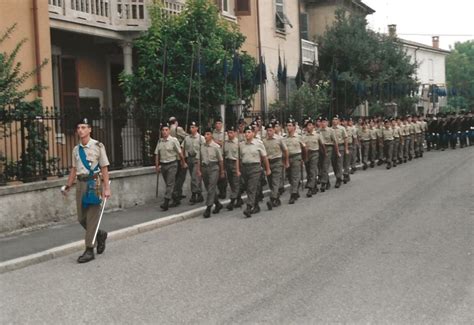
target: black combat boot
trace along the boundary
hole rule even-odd
[[[387,169],[391,169],[392,165],[391,167],[391,163],[387,163],[386,169],[389,170]]]
[[[202,193],[197,193],[196,196],[195,202],[198,203],[200,203],[204,201],[204,199],[202,195]]]
[[[313,194],[312,195],[312,190],[310,189],[309,188],[306,194],[306,197],[309,198],[311,198]]]
[[[226,208],[227,208],[228,211],[232,211],[234,209],[234,205],[235,199],[231,199],[230,203],[228,204]]]
[[[169,204],[169,207],[176,207],[180,205],[181,198],[179,196],[177,197],[173,197],[172,200],[171,204]]]
[[[280,198],[276,198],[278,199],[275,199],[275,205],[276,207],[281,206],[281,202]]]
[[[252,206],[248,204],[247,203],[247,207],[245,211],[243,212],[246,218],[250,218],[251,216]]]
[[[94,259],[95,259],[93,248],[91,248],[87,247],[83,254],[78,258],[77,262],[80,263],[86,263]]]
[[[267,205],[268,210],[272,210],[273,206],[274,206],[273,201],[273,199],[269,199],[271,200],[267,201],[266,205]]]
[[[375,162],[371,162],[370,165],[371,168],[374,168],[375,166]]]
[[[379,159],[377,163],[377,166],[379,166],[383,164],[385,162],[381,159]]]
[[[242,206],[244,203],[241,197],[239,196],[236,200],[234,207],[238,208],[242,207]]]
[[[284,187],[280,187],[279,190],[279,194],[281,195],[285,192],[285,188]]]
[[[349,180],[349,175],[343,175],[343,183],[346,184]]]
[[[341,185],[342,181],[339,177],[336,181],[335,188],[339,188]]]
[[[315,187],[311,189],[313,195],[316,195],[318,192],[318,188],[316,185]]]
[[[353,167],[355,168],[351,168],[350,173],[350,174],[354,174],[356,172],[357,168],[358,167]]]
[[[108,234],[106,231],[100,230],[99,229],[97,236],[97,254],[101,254],[105,251],[106,245],[106,241]]]
[[[192,195],[189,201],[190,206],[191,205],[194,205],[196,203],[196,199],[197,195],[196,193],[192,193]]]
[[[289,204],[294,204],[296,201],[296,194],[291,194],[289,202]]]
[[[203,217],[205,218],[209,218],[211,215],[211,210],[212,206],[207,206],[205,212],[203,213]]]
[[[331,186],[329,179],[328,182],[326,184],[326,190],[329,190]]]
[[[258,203],[256,203],[252,209],[251,212],[251,214],[255,214],[260,212],[260,208]]]
[[[223,207],[223,206],[217,199],[215,202],[215,207],[213,211],[214,214],[218,214]]]
[[[163,211],[167,211],[169,207],[169,202],[170,200],[166,198],[165,197],[163,204],[160,205],[160,207]]]
[[[364,163],[363,166],[363,170],[366,170],[368,168],[367,164]]]

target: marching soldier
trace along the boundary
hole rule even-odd
[[[384,119],[384,127],[382,131],[382,136],[384,152],[384,156],[386,163],[386,169],[390,169],[392,166],[392,162],[393,146],[394,136],[393,134],[394,132],[388,119]]]
[[[302,160],[305,156],[306,146],[299,135],[297,133],[295,120],[289,118],[286,125],[287,125],[288,135],[286,139],[286,144],[288,149],[289,159],[289,168],[287,169],[290,183],[290,197],[289,204],[294,204],[299,197],[299,187],[301,180],[302,182],[301,176]]]
[[[402,164],[403,163],[403,159],[405,142],[405,137],[404,128],[401,120],[400,117],[397,117],[397,120],[396,120],[399,131],[400,139],[399,146],[397,154],[398,164]]]
[[[178,139],[170,135],[170,128],[169,124],[165,123],[161,125],[161,137],[155,149],[155,164],[157,173],[162,173],[166,188],[163,204],[159,206],[165,211],[170,207],[169,203],[172,197],[172,193],[175,185],[175,180],[177,175],[178,163],[178,157],[181,164],[181,168],[186,169],[187,165],[184,159]],[[177,206],[175,202],[174,206]]]
[[[373,168],[375,167],[375,162],[377,159],[377,152],[378,136],[378,132],[376,128],[374,120],[371,119],[369,124],[370,128],[370,155],[370,167]]]
[[[305,134],[303,137],[303,141],[306,147],[306,167],[307,179],[306,188],[308,188],[307,197],[311,197],[316,194],[317,194],[318,190],[316,180],[319,173],[318,169],[320,153],[321,151],[324,155],[325,148],[321,138],[321,135],[314,130],[314,125],[313,120],[309,118],[304,126],[306,130]]]
[[[347,145],[347,149],[348,147],[347,153],[344,154],[343,159],[343,167],[344,183],[348,183],[346,182],[350,180],[351,169],[353,152],[353,141],[354,143],[353,135],[353,131],[352,127],[349,127],[347,118],[343,118],[341,127],[345,129],[347,137],[346,139]]]
[[[370,150],[371,134],[370,130],[367,126],[367,123],[364,121],[362,121],[359,129],[358,130],[358,141],[361,145],[362,157],[363,170],[366,170],[368,167],[369,156]]]
[[[227,133],[228,139],[225,140],[224,151],[225,168],[227,179],[231,192],[230,198],[231,200],[227,207],[229,211],[233,210],[235,202],[238,198],[240,187],[240,171],[239,148],[239,142],[237,138],[236,133],[235,127],[231,126],[227,128]]]
[[[336,181],[335,188],[339,188],[341,186],[343,174],[342,170],[343,166],[343,159],[342,155],[347,155],[349,155],[348,145],[347,138],[347,134],[345,128],[340,125],[339,116],[336,115],[332,121],[332,127],[334,131],[337,141],[339,149],[338,152],[343,153],[340,155],[333,153],[332,160],[333,169],[336,177]],[[347,183],[350,179],[349,174],[344,174],[344,183]]]
[[[377,165],[379,166],[383,164],[384,162],[384,153],[383,130],[384,128],[382,119],[378,119],[376,124],[377,136],[377,144],[378,160]]]
[[[411,138],[410,129],[411,127],[408,122],[408,117],[404,117],[402,120],[402,130],[405,142],[404,141],[403,162],[405,163],[409,160],[410,154]]]
[[[266,205],[270,211],[274,207],[281,205],[279,189],[283,175],[283,167],[288,168],[289,164],[288,149],[282,137],[277,136],[275,133],[275,126],[272,124],[268,124],[266,128],[267,133],[263,141],[264,146],[266,150],[271,172],[270,176],[268,176],[269,183],[269,187],[271,191],[270,198]]]
[[[197,165],[199,160],[200,148],[203,144],[205,140],[203,136],[199,134],[199,125],[195,122],[191,122],[189,126],[190,134],[186,136],[182,144],[182,150],[188,166],[189,172],[191,179],[191,190],[192,194],[189,202],[192,205],[198,203],[205,201],[202,195],[202,191],[201,180],[197,173]]]
[[[400,144],[400,137],[401,139],[400,133],[400,129],[397,124],[396,120],[393,119],[391,122],[391,126],[393,131],[393,136],[394,138],[392,148],[392,166],[396,168],[398,161],[398,152]]]
[[[76,204],[79,224],[86,230],[85,239],[85,252],[77,259],[78,263],[85,263],[95,259],[94,252],[95,236],[97,230],[97,254],[102,254],[106,246],[107,232],[97,228],[99,227],[100,209],[101,200],[110,197],[111,193],[109,185],[109,177],[108,170],[109,162],[106,153],[105,148],[103,144],[91,138],[91,125],[87,118],[83,118],[76,124],[76,131],[80,139],[79,144],[74,147],[72,154],[72,167],[66,184],[63,191],[64,196],[68,193],[74,182],[77,175],[76,198]]]
[[[206,209],[203,216],[208,219],[211,215],[211,208],[215,203],[215,207],[212,212],[215,214],[219,213],[223,206],[219,201],[216,192],[218,180],[224,178],[224,169],[222,151],[221,147],[213,140],[213,135],[212,130],[209,128],[204,131],[205,144],[201,145],[201,149],[199,157],[200,159],[197,165],[197,173],[199,177],[202,177],[207,192],[206,203]]]
[[[182,189],[186,178],[186,173],[188,172],[184,169],[178,164],[177,174],[172,196],[173,200],[172,206],[178,206],[180,203],[182,198],[184,198]],[[170,126],[170,136],[175,137],[181,145],[187,135],[187,134],[184,130],[179,124],[175,117],[170,117],[168,121]]]
[[[226,137],[225,132],[223,127],[223,123],[222,118],[218,117],[215,121],[214,127],[215,125],[215,127],[212,133],[213,140],[221,147],[222,154],[223,152],[223,148]],[[219,199],[226,199],[227,181],[225,178],[220,178],[218,181]]]
[[[333,129],[328,127],[328,122],[326,118],[322,118],[321,127],[319,131],[321,138],[326,150],[323,156],[323,160],[321,176],[321,185],[320,189],[322,193],[330,188],[329,177],[329,166],[333,155],[341,156],[338,145],[337,139],[335,133]]]
[[[357,169],[356,165],[358,160],[360,163],[360,144],[357,136],[357,132],[359,128],[358,126],[354,125],[353,119],[350,117],[347,122],[348,126],[346,127],[352,129],[352,138],[353,140],[352,151],[350,147],[349,149],[351,152],[350,171],[351,175],[355,173]]]
[[[243,214],[248,218],[252,216],[250,215],[260,211],[257,200],[256,195],[261,172],[261,162],[263,162],[265,166],[266,176],[269,176],[271,173],[265,147],[254,139],[254,134],[251,126],[247,126],[245,129],[245,141],[239,144],[241,161],[241,177],[246,187],[247,197],[247,207]]]
[[[422,157],[423,151],[422,152],[423,142],[423,137],[422,126],[420,122],[418,120],[418,116],[414,114],[413,119],[413,124],[415,131],[415,149],[414,147],[415,153],[415,158],[419,158]]]
[[[409,127],[409,132],[410,136],[408,160],[411,161],[415,156],[416,136],[416,132],[415,125],[413,122],[412,116],[408,114],[407,119],[407,123]]]

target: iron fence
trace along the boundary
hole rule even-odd
[[[55,108],[44,108],[41,114],[27,115],[28,116],[16,114],[13,109],[2,110],[0,122],[0,184],[4,185],[12,181],[29,182],[48,179],[48,177],[62,177],[68,174],[72,163],[72,151],[78,140],[75,130],[75,125],[79,118],[80,113],[76,111],[62,112]],[[87,115],[92,122],[92,137],[105,145],[110,163],[110,169],[120,169],[130,167],[147,166],[153,164],[153,152],[158,139],[159,125],[158,120],[153,118],[137,119],[130,114],[113,114],[114,110],[101,109],[100,111],[95,110],[94,116]]]

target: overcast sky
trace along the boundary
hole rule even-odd
[[[474,0],[361,0],[376,11],[374,14],[368,16],[369,25],[373,30],[386,33],[388,24],[397,24],[397,33],[400,38],[431,45],[432,41],[431,36],[440,35],[440,47],[444,49],[449,49],[450,44],[452,47],[456,41],[461,41],[474,40],[474,21],[473,17],[474,9]],[[424,34],[422,35],[412,35],[414,34]]]

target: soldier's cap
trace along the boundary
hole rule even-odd
[[[162,130],[164,128],[169,128],[170,126],[168,122],[164,122],[160,124],[160,130]]]
[[[308,124],[312,123],[310,124],[314,124],[314,121],[310,118],[308,118],[305,122],[304,126],[305,128]]]
[[[169,118],[168,121],[169,122],[171,123],[176,121],[177,120],[176,117],[173,116]]]
[[[217,117],[215,120],[215,122],[222,122],[222,118],[221,117]]]
[[[336,119],[340,119],[339,114],[338,116],[337,114],[333,116],[333,120]]]
[[[258,125],[257,121],[255,120],[251,122],[250,126],[253,127],[257,127]]]
[[[391,121],[387,118],[385,118],[384,121],[384,123],[388,123]]]
[[[243,118],[239,118],[238,123],[239,124],[245,123],[245,119]]]
[[[296,125],[295,124],[296,121],[291,117],[289,117],[286,122],[288,124]]]
[[[244,132],[251,131],[253,131],[252,127],[249,125],[248,125],[244,128]]]
[[[235,127],[231,125],[232,126],[227,126],[226,129],[227,132],[232,131],[236,132],[234,131],[236,131],[236,127]]]
[[[323,116],[319,119],[322,121],[328,121],[328,118],[325,116]]]
[[[81,118],[78,122],[77,120],[76,127],[81,124],[85,124],[89,126],[89,128],[92,124],[91,123],[92,121],[86,117]]]
[[[206,127],[205,129],[204,127],[203,134],[208,133],[212,133],[213,132],[212,128],[208,127]]]
[[[412,117],[409,113],[408,115],[407,113],[406,118],[408,118]]]
[[[193,121],[189,124],[189,127],[194,127],[198,128],[199,126],[197,122]]]
[[[275,126],[275,124],[273,123],[267,123],[265,126],[266,129],[273,129]]]
[[[273,123],[274,125],[275,126],[280,126],[280,122],[277,120]]]
[[[322,121],[322,116],[318,116],[316,120],[318,121]]]

